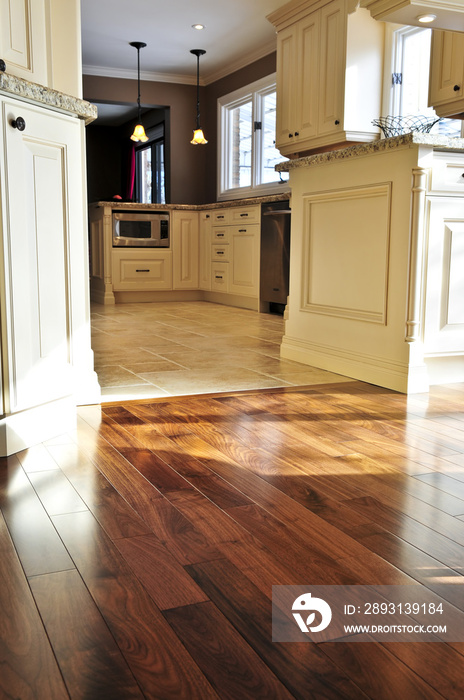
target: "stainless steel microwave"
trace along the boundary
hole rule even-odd
[[[169,212],[143,211],[113,211],[113,246],[138,247],[159,247],[168,248],[170,244],[169,217]]]

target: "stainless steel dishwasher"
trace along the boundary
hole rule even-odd
[[[264,305],[269,303],[269,311],[277,313],[283,313],[286,304],[289,291],[289,267],[291,211],[289,207],[289,200],[263,204],[261,212],[261,248],[260,271],[260,297],[261,309],[265,311]]]

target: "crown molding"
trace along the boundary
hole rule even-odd
[[[137,80],[138,75],[136,70],[130,69],[122,69],[100,66],[82,65],[82,73],[86,75],[125,79]],[[141,80],[155,82],[162,82],[192,85],[196,85],[196,76],[176,74],[171,74],[145,71],[141,71],[140,76]],[[200,77],[200,86],[206,84]]]
[[[275,39],[263,46],[258,50],[243,56],[235,62],[229,63],[225,67],[200,78],[200,86],[206,86],[231,74],[270,54],[276,50],[276,39]],[[137,70],[112,68],[103,66],[83,65],[82,72],[84,75],[124,79],[137,80]],[[161,82],[190,85],[196,85],[196,76],[188,75],[162,73],[146,71],[140,71],[140,79],[146,81]]]

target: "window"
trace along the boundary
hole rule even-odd
[[[164,123],[146,131],[149,141],[137,147],[135,152],[136,164],[136,201],[142,203],[165,203],[165,174],[164,151]]]
[[[436,116],[433,108],[428,106],[429,68],[432,30],[418,27],[404,26],[398,29],[394,29],[392,33],[392,76],[390,81],[386,78],[386,83],[391,87],[386,114],[406,116],[411,115]],[[456,137],[461,136],[462,120],[444,119],[433,127],[432,133]]]
[[[220,143],[219,156],[219,198],[224,199],[247,195],[270,194],[287,190],[288,173],[276,173],[274,166],[285,159],[275,147],[276,109],[276,98],[275,77],[274,75],[218,99],[218,130]]]

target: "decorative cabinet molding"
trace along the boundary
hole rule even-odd
[[[380,115],[383,55],[383,28],[371,18],[366,10],[360,9],[350,14],[353,5],[346,0],[307,0],[307,2],[290,3],[267,17],[277,29],[277,111],[276,144],[283,155],[292,156],[317,150],[325,150],[353,142],[365,142],[378,139],[378,130],[371,122]]]
[[[451,30],[464,31],[464,8],[462,0],[360,0],[360,6],[368,9],[374,19],[400,24]],[[433,23],[425,25],[419,21],[418,16],[432,14],[436,17]]]
[[[451,117],[464,118],[464,33],[448,31],[433,31],[432,36],[429,93],[429,105],[433,106],[437,114],[442,117]]]

